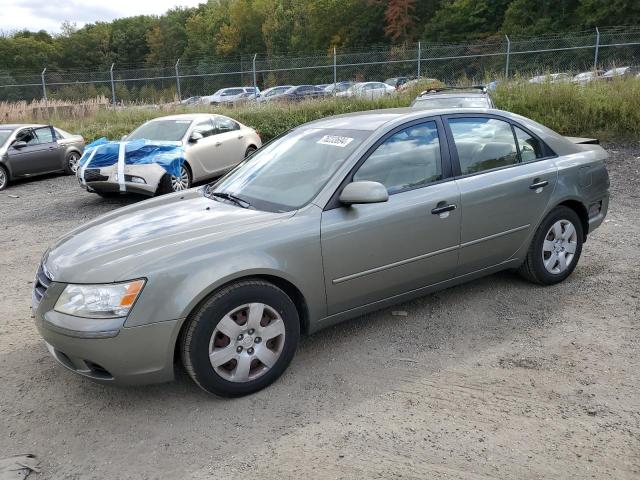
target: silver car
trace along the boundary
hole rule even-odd
[[[268,144],[217,183],[125,207],[94,220],[62,237],[43,257],[32,294],[36,325],[54,359],[70,370],[98,381],[136,384],[172,380],[175,358],[180,360],[193,380],[203,389],[226,397],[256,392],[278,378],[291,362],[301,334],[307,334],[361,314],[502,270],[517,268],[526,279],[547,286],[563,281],[576,269],[586,237],[606,218],[609,197],[605,150],[586,139],[568,139],[529,119],[503,111],[484,109],[423,111],[395,109],[336,116],[300,126]]]
[[[163,167],[156,163],[124,165],[126,192],[152,196],[158,193],[167,193],[186,190],[194,183],[221,176],[262,146],[261,139],[255,130],[223,115],[201,114],[181,114],[156,118],[145,123],[122,139],[127,141],[144,140],[162,143],[173,142],[184,147],[185,162],[180,168],[180,176],[170,175]],[[76,172],[80,185],[88,191],[105,196],[120,193],[120,188],[117,165],[99,166],[84,163]]]

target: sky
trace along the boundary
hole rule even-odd
[[[195,6],[207,0],[108,0],[104,1],[86,0],[0,0],[0,32],[9,33],[16,30],[26,29],[36,31],[43,29],[53,34],[59,33],[62,22],[69,21],[80,27],[87,23],[99,21],[108,21],[118,18],[146,14],[161,14],[175,6]]]

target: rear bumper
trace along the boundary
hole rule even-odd
[[[588,206],[589,212],[588,229],[588,233],[591,233],[602,224],[608,212],[609,199],[609,195],[607,195],[600,200],[589,205]],[[593,208],[593,214],[591,213]]]

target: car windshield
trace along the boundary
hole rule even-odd
[[[134,140],[145,139],[155,141],[181,141],[191,124],[191,120],[154,120],[144,124],[132,132],[127,138],[128,141]]]
[[[230,195],[260,210],[279,212],[297,210],[312,200],[346,159],[371,133],[366,131],[305,128],[293,131],[273,141],[258,151],[211,188],[204,189],[207,195],[218,198],[222,194]]]
[[[489,103],[487,98],[483,97],[432,97],[430,98],[422,98],[416,100],[413,106],[414,108],[429,109],[452,108],[489,108]]]
[[[0,146],[2,146],[7,140],[10,136],[12,132],[11,130],[0,130]]]

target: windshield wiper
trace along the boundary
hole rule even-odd
[[[220,198],[230,201],[243,208],[251,208],[251,203],[233,194],[226,192],[207,192],[209,196]]]

